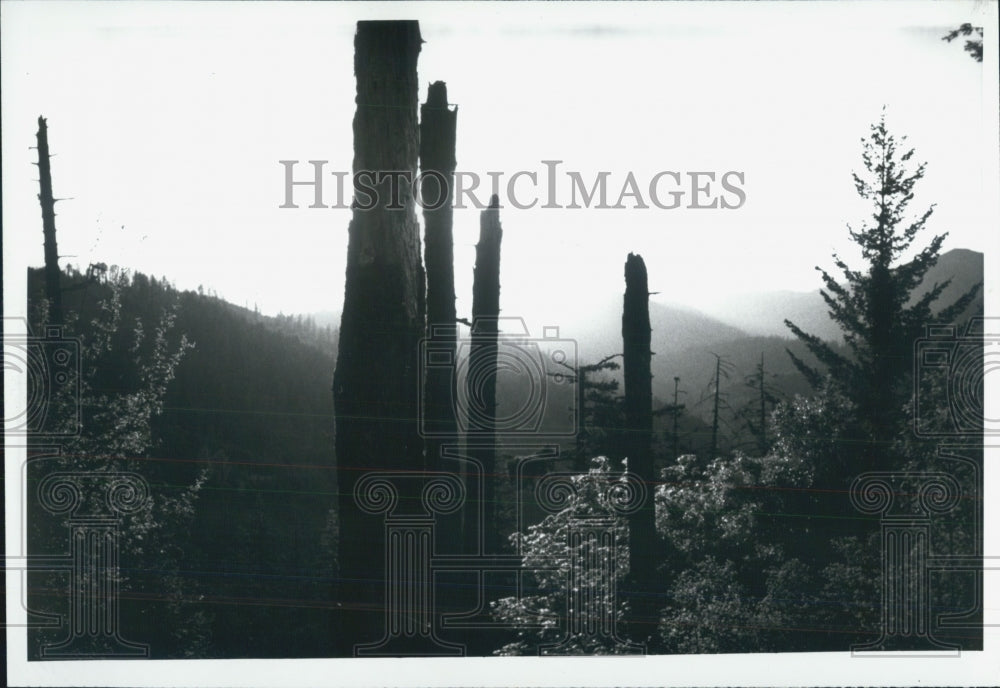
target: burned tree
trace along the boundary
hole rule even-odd
[[[653,411],[653,415],[657,417],[662,416],[670,416],[672,423],[672,430],[665,431],[665,438],[671,442],[672,451],[670,457],[675,461],[679,455],[679,419],[687,405],[679,403],[679,395],[683,393],[679,388],[680,377],[674,376],[674,382],[673,403],[664,405]]]
[[[620,428],[621,398],[616,395],[619,381],[596,378],[597,374],[607,371],[616,371],[622,366],[615,360],[623,355],[617,353],[607,356],[593,364],[572,366],[564,361],[557,361],[558,365],[569,371],[568,375],[560,371],[547,373],[550,378],[565,377],[576,386],[576,405],[579,415],[573,464],[576,471],[587,472],[592,458],[601,455],[610,456],[615,453],[612,449],[615,431]]]
[[[496,521],[496,383],[498,352],[498,328],[500,283],[499,276],[502,230],[499,219],[499,200],[494,194],[489,207],[481,213],[480,237],[477,244],[473,286],[472,327],[468,367],[466,379],[469,418],[468,426],[476,435],[475,443],[468,446],[468,453],[480,463],[482,488],[479,507],[482,546],[489,552],[497,551],[500,539]]]
[[[41,206],[43,222],[46,297],[48,301],[49,313],[48,321],[52,324],[63,324],[60,279],[61,274],[58,262],[54,206],[55,200],[53,196],[49,149],[47,138],[47,124],[45,118],[40,116],[38,122],[37,143],[40,192],[38,196]]]
[[[417,420],[419,386],[416,354],[424,331],[424,280],[413,191],[404,174],[383,175],[378,172],[409,172],[415,178],[418,152],[417,96],[418,86],[416,66],[422,40],[417,21],[361,21],[355,36],[356,113],[354,119],[354,174],[368,174],[377,192],[370,209],[363,209],[356,197],[349,229],[345,295],[333,392],[336,420],[336,448],[340,525],[339,558],[341,583],[338,598],[346,611],[340,620],[340,642],[372,637],[378,630],[383,592],[383,524],[363,513],[355,503],[355,485],[368,471],[390,469],[419,469],[424,461]],[[350,651],[350,643],[337,651]]]
[[[651,333],[648,299],[649,295],[647,272],[642,256],[630,253],[625,264],[625,290],[622,322],[625,423],[625,445],[629,470],[646,486],[646,499],[629,517],[630,571],[628,580],[631,606],[630,634],[633,640],[642,642],[655,635],[656,623],[656,606],[652,594],[655,566],[655,528],[653,495]]]
[[[457,333],[454,275],[453,226],[453,181],[456,164],[455,154],[457,110],[448,107],[446,83],[439,81],[430,85],[427,102],[421,108],[420,138],[421,198],[425,229],[425,255],[427,282],[427,349],[444,362],[425,367],[423,421],[428,438],[425,457],[427,469],[436,470],[441,466],[441,449],[443,442],[456,436],[456,421],[454,416]]]
[[[744,385],[754,391],[756,398],[745,406],[743,410],[743,416],[745,425],[756,444],[760,456],[765,456],[770,449],[769,439],[767,429],[769,409],[773,409],[779,400],[775,391],[768,382],[768,378],[775,378],[774,374],[766,375],[763,351],[760,357],[760,362],[755,365],[755,373],[745,377]]]

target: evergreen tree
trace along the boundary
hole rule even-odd
[[[933,213],[933,205],[913,219],[907,212],[914,195],[914,186],[924,175],[925,163],[913,168],[909,165],[915,151],[901,148],[906,137],[896,138],[888,132],[884,113],[863,143],[864,174],[853,174],[857,194],[873,206],[872,216],[857,229],[848,226],[851,238],[858,245],[868,268],[854,271],[836,253],[833,258],[845,281],[841,283],[826,271],[819,268],[826,288],[821,291],[832,319],[841,327],[849,353],[842,354],[830,343],[806,332],[787,319],[785,323],[824,366],[836,385],[858,406],[856,435],[872,468],[872,460],[883,466],[889,459],[886,447],[905,417],[903,410],[911,390],[914,343],[929,322],[950,322],[967,308],[980,286],[976,285],[949,306],[936,310],[936,302],[951,280],[936,284],[917,298],[914,292],[929,269],[935,264],[947,233],[937,235],[908,262],[899,262]],[[794,363],[816,389],[821,384],[823,373],[788,351]]]
[[[576,403],[579,416],[573,460],[576,470],[586,472],[591,456],[610,456],[621,448],[622,402],[623,398],[616,394],[620,383],[615,379],[598,378],[597,374],[607,371],[618,371],[621,366],[615,359],[622,357],[620,352],[605,357],[593,364],[572,366],[562,360],[557,363],[569,371],[568,375],[560,371],[547,373],[551,378],[565,377],[576,386]]]
[[[186,603],[200,596],[199,584],[183,574],[182,562],[192,547],[177,537],[190,529],[208,470],[201,469],[195,478],[149,459],[157,443],[155,421],[163,412],[167,390],[187,352],[194,347],[185,334],[175,333],[178,303],[174,294],[161,289],[140,317],[136,303],[124,303],[142,289],[151,292],[148,279],[111,266],[98,286],[101,296],[94,308],[64,309],[63,337],[79,344],[79,370],[69,373],[76,379],[57,388],[48,405],[48,422],[63,435],[59,451],[55,453],[44,438],[30,437],[26,479],[32,487],[58,472],[69,475],[76,486],[122,472],[138,474],[149,489],[148,498],[133,512],[124,516],[119,528],[119,546],[124,564],[113,572],[125,600],[146,600],[143,604],[122,605],[119,629],[127,640],[148,643],[155,657],[200,657],[209,647],[211,616],[202,609],[192,610]],[[62,516],[46,513],[39,498],[28,501],[29,553],[41,556],[65,548],[66,524]],[[66,573],[46,573],[44,578],[33,579],[28,592],[32,603],[47,611],[52,603],[50,590],[59,588]],[[31,288],[29,302],[31,330],[40,331],[51,322],[50,301]],[[31,653],[65,638],[65,627],[37,628],[33,635]],[[114,651],[108,637],[93,633],[86,644],[75,647],[82,653]],[[167,604],[161,606],[147,601],[158,598]],[[29,273],[29,286],[38,279]],[[60,276],[65,282],[73,273]]]
[[[545,654],[578,655],[631,654],[632,646],[625,640],[629,603],[618,591],[623,587],[635,559],[630,553],[631,536],[627,517],[611,509],[609,501],[618,489],[625,489],[625,474],[614,468],[608,457],[592,458],[588,471],[571,476],[572,489],[560,490],[564,507],[521,532],[515,532],[508,536],[513,548],[521,553],[525,575],[519,587],[522,593],[491,601],[490,606],[494,618],[517,629],[513,639],[493,652],[500,656]],[[607,527],[607,536],[596,539],[578,536],[580,526],[594,519]],[[572,579],[575,589],[591,591],[581,600],[568,594],[567,581]],[[599,564],[609,559],[614,563],[608,569]],[[583,608],[572,609],[575,600]]]
[[[964,23],[958,28],[950,32],[941,38],[949,43],[960,36],[971,37],[965,42],[964,49],[974,60],[981,63],[983,60],[983,27],[978,27],[974,26],[969,23]]]

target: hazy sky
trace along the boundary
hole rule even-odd
[[[731,6],[714,3],[631,4],[626,8],[574,4],[380,7],[318,3],[118,4],[3,3],[3,239],[25,245],[24,261],[40,266],[43,256],[33,145],[38,114],[48,117],[55,196],[73,198],[57,206],[59,252],[76,266],[101,261],[167,277],[182,289],[203,285],[229,300],[271,313],[337,310],[342,301],[349,210],[309,209],[309,189],[295,192],[300,209],[283,209],[283,159],[302,160],[295,174],[309,176],[308,159],[329,160],[326,170],[350,171],[354,106],[353,37],[355,20],[366,17],[418,18],[425,43],[419,61],[422,103],[429,81],[446,80],[451,101],[459,105],[457,162],[460,170],[546,173],[542,160],[562,160],[560,171],[578,171],[586,181],[605,170],[612,204],[630,170],[643,186],[658,171],[742,171],[747,202],[738,209],[503,209],[502,305],[506,315],[543,314],[547,320],[572,322],[597,295],[622,292],[624,259],[630,250],[643,254],[657,298],[700,306],[746,290],[808,290],[821,286],[814,265],[830,266],[833,249],[853,258],[844,223],[864,218],[850,174],[860,168],[860,141],[885,104],[891,130],[906,135],[928,167],[913,209],[938,204],[928,232],[952,232],[945,248],[987,249],[989,187],[984,180],[983,68],[955,43],[940,40],[948,28],[977,18],[973,4],[936,3],[908,11],[897,3],[858,6],[837,3]],[[467,316],[479,210],[455,211],[456,268],[460,312]]]

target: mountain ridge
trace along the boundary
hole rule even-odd
[[[783,290],[739,294],[702,309],[703,313],[720,321],[745,330],[751,335],[778,336],[791,339],[792,335],[784,324],[785,319],[791,320],[804,331],[829,341],[839,341],[841,333],[836,323],[829,318],[827,306],[818,289],[806,292]],[[935,283],[942,283],[950,278],[952,282],[942,293],[937,303],[944,305],[950,304],[974,284],[983,281],[983,253],[969,249],[957,248],[941,254],[936,264],[928,270],[922,283],[914,292],[912,301],[926,293]],[[968,317],[978,304],[974,303],[962,317]],[[978,300],[983,300],[981,291]]]

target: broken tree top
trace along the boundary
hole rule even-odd
[[[625,272],[627,283],[631,283],[635,280],[641,281],[643,290],[647,281],[646,267],[641,256],[633,253],[629,253],[626,261]]]
[[[427,107],[438,109],[446,109],[448,105],[447,96],[447,84],[443,81],[435,81],[428,87]]]

